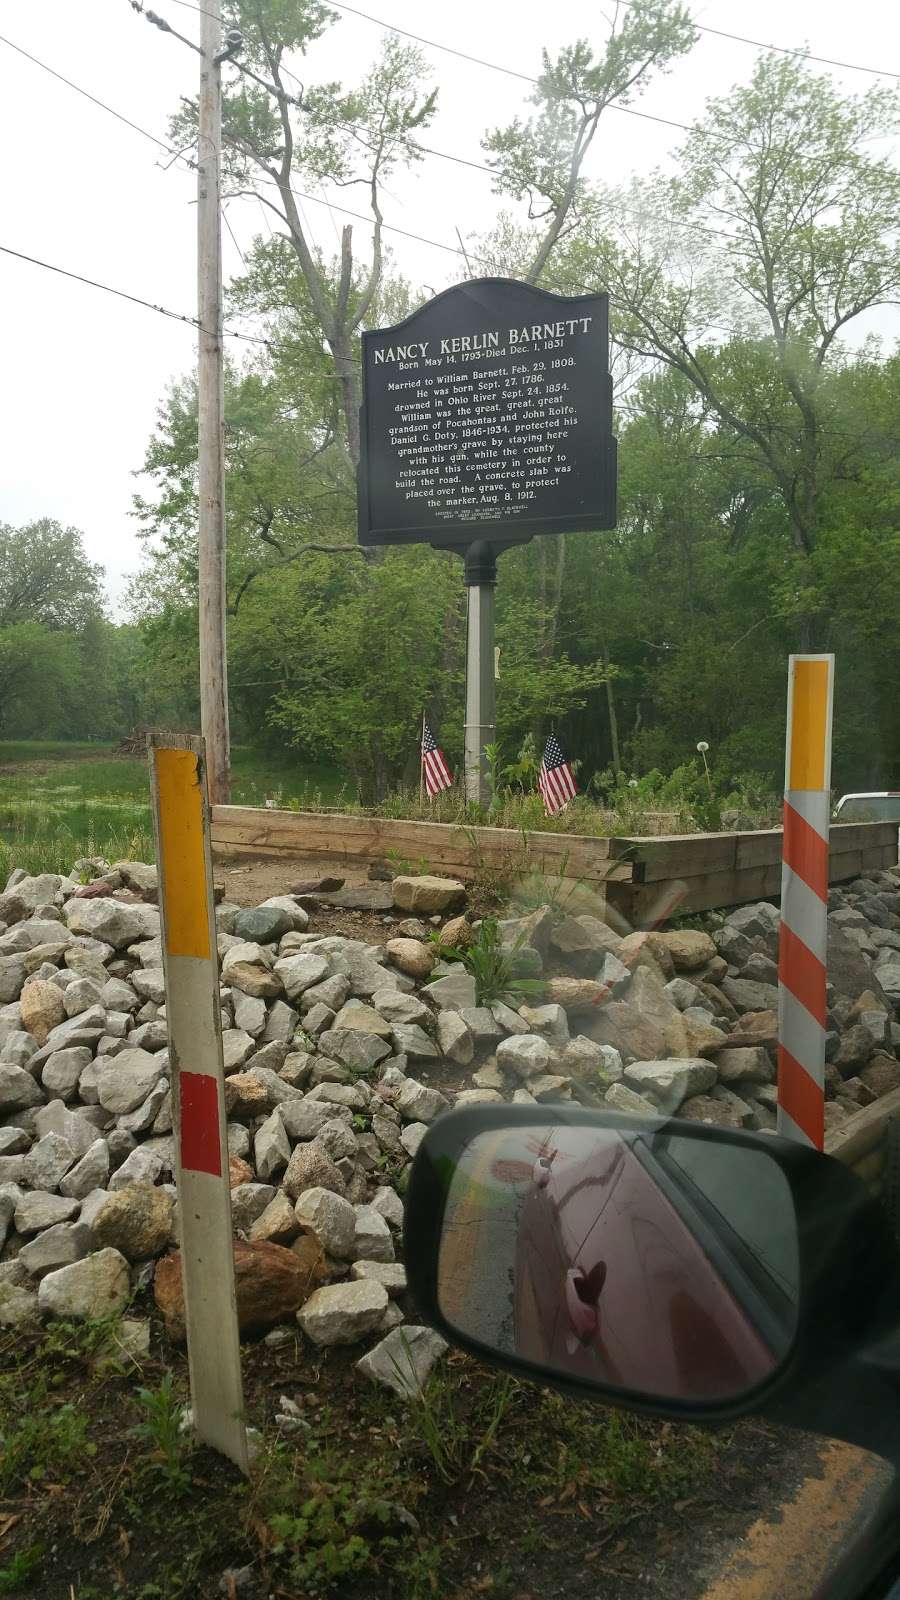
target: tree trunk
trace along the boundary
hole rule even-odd
[[[609,657],[608,650],[604,647],[603,654],[604,666],[607,672],[605,686],[609,720],[613,771],[617,776],[621,773],[621,766],[618,723],[613,684],[609,671]]]
[[[329,342],[341,388],[341,396],[347,432],[348,450],[354,470],[358,468],[360,457],[360,435],[359,410],[361,398],[359,376],[350,338],[342,329]]]

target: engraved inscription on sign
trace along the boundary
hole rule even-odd
[[[361,415],[360,540],[366,544],[427,540],[450,543],[479,538],[507,539],[580,528],[615,525],[615,443],[611,430],[611,388],[608,370],[608,309],[606,295],[562,297],[510,280],[481,280],[448,290],[397,327],[364,334],[364,403]]]

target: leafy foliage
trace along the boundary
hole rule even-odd
[[[504,944],[500,927],[496,918],[486,916],[475,931],[470,943],[464,947],[440,945],[443,958],[460,962],[475,980],[477,1005],[484,1005],[514,997],[521,999],[541,996],[545,987],[540,981],[522,975],[522,968],[527,965],[524,949],[524,935],[518,935],[512,945]]]
[[[141,1387],[137,1390],[136,1399],[144,1415],[144,1420],[136,1425],[134,1434],[153,1445],[154,1452],[147,1469],[157,1476],[165,1487],[176,1494],[182,1494],[190,1487],[191,1475],[188,1463],[191,1447],[189,1435],[183,1427],[183,1405],[175,1392],[171,1373],[167,1372],[155,1389]]]

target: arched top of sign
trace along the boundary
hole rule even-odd
[[[484,302],[492,312],[497,304],[495,296],[498,292],[515,300],[518,291],[524,291],[524,296],[532,300],[541,297],[548,301],[563,305],[574,306],[582,302],[608,301],[608,295],[588,293],[576,296],[566,296],[540,286],[529,285],[521,280],[502,277],[486,277],[475,279],[466,279],[439,292],[423,305],[412,311],[409,315],[387,329],[372,330],[362,335],[363,339],[378,338],[399,333],[448,299],[458,302],[463,295],[479,303],[481,291],[485,292]]]
[[[608,298],[604,293],[564,296],[511,279],[483,278],[449,287],[393,327],[363,333],[363,395],[359,481],[359,540],[364,545],[422,542],[458,547],[472,541],[521,542],[534,534],[614,527],[616,463],[608,357]]]

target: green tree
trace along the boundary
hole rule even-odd
[[[103,569],[88,560],[84,550],[83,535],[74,527],[65,527],[50,518],[43,518],[19,528],[0,523],[0,629],[22,622],[40,623],[51,629],[81,627],[101,614],[104,606]]]
[[[631,0],[623,15],[617,10],[603,50],[598,56],[584,38],[561,50],[554,61],[545,49],[538,83],[530,99],[537,110],[529,119],[517,118],[505,128],[495,130],[482,141],[496,175],[495,191],[528,202],[530,260],[523,273],[530,282],[539,282],[557,244],[576,226],[588,188],[583,176],[583,166],[597,134],[602,114],[611,104],[623,109],[643,93],[651,79],[692,48],[698,36],[685,7],[670,0]]]
[[[284,236],[300,270],[319,336],[329,350],[341,397],[341,441],[354,467],[359,458],[360,383],[356,339],[376,305],[384,274],[382,193],[393,172],[422,158],[416,139],[434,115],[437,91],[420,88],[427,66],[423,53],[389,34],[363,83],[351,90],[336,82],[306,88],[286,65],[286,59],[305,54],[335,18],[319,0],[232,0],[225,8],[225,23],[239,27],[244,39],[237,78],[222,91],[226,193],[253,193],[287,230]],[[302,216],[303,188],[326,180],[363,190],[372,220],[372,244],[363,260],[355,253],[352,226],[343,227],[338,260],[327,263],[310,240]],[[197,103],[190,103],[171,121],[171,137],[185,148],[196,135]]]
[[[615,304],[615,336],[622,345],[648,362],[661,362],[686,378],[753,482],[767,482],[779,500],[798,562],[794,575],[798,641],[809,646],[827,624],[818,609],[805,566],[819,540],[823,499],[830,485],[858,468],[861,439],[845,427],[837,388],[826,380],[848,360],[842,336],[863,313],[893,298],[900,287],[900,265],[893,239],[900,198],[900,174],[877,144],[898,125],[899,94],[878,87],[857,98],[846,97],[796,59],[762,56],[749,84],[710,104],[703,121],[684,143],[678,177],[635,186],[626,194],[597,198],[593,220],[559,251],[554,272],[565,282],[608,288]]]

